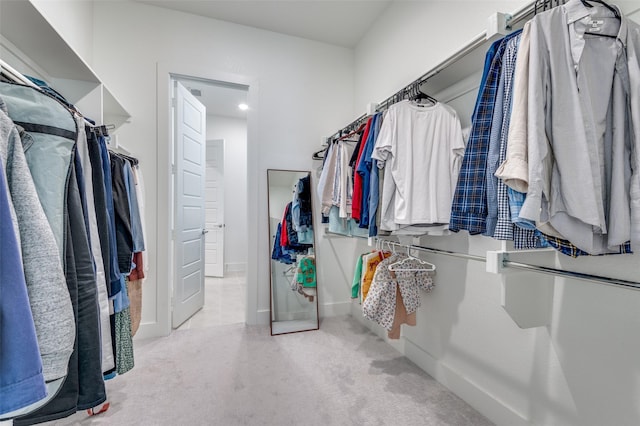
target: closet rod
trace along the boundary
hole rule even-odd
[[[540,273],[549,275],[566,277],[574,279],[579,279],[592,282],[631,289],[640,290],[640,282],[590,274],[564,270],[518,262],[514,262],[506,259],[502,261],[504,267],[518,269],[530,272]],[[399,247],[407,248],[424,252],[449,256],[471,260],[486,262],[485,257],[463,253],[459,253],[446,250],[426,247],[413,245],[402,244],[398,242],[377,238],[377,241]]]
[[[427,72],[387,98],[378,103],[377,111],[382,112],[392,105],[391,101],[395,99],[407,90],[413,87],[422,85],[429,79],[463,58],[481,46],[486,42],[486,29],[464,46],[440,63]],[[535,14],[536,0],[531,2],[522,7],[513,14],[509,24],[512,27]],[[363,114],[329,137],[330,139],[336,137],[342,130],[350,128],[367,118],[367,114]]]
[[[380,242],[382,246],[389,244],[398,247],[436,254],[477,261],[486,262],[486,258],[481,256],[473,255],[464,253],[460,253],[442,249],[431,248],[422,246],[405,244],[376,237],[376,240]]]
[[[368,239],[368,237],[367,236],[353,235],[346,235],[339,233],[332,232],[328,230],[325,230],[324,235],[325,237],[332,238],[339,238],[337,237],[346,238],[353,238],[364,239]]]
[[[518,269],[526,271],[539,273],[556,276],[562,276],[575,279],[579,279],[608,285],[633,289],[640,290],[640,282],[638,282],[595,275],[563,270],[541,266],[509,261],[505,259],[502,264],[506,267]]]

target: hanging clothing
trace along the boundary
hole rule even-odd
[[[133,169],[134,178],[136,183],[136,195],[141,222],[141,229],[143,237],[146,235],[145,212],[146,214],[145,201],[145,188],[143,174],[141,170],[140,165],[135,165]],[[148,251],[144,250],[142,252],[142,262],[143,268],[141,272],[148,270],[149,261],[148,260]]]
[[[521,193],[526,193],[528,188],[528,168],[527,143],[528,128],[527,124],[528,108],[528,101],[530,36],[531,22],[525,24],[522,32],[516,60],[513,82],[512,105],[508,134],[507,152],[505,159],[500,165],[496,172],[496,176],[501,179],[510,188]]]
[[[20,248],[17,235],[14,231],[10,200],[3,162],[0,162],[0,295],[0,319],[0,345],[2,352],[0,359],[0,415],[14,411],[40,401],[47,395],[41,359],[32,312],[27,292],[27,285],[23,270]]]
[[[13,224],[21,249],[22,266],[42,360],[44,379],[50,381],[64,377],[67,373],[67,364],[72,352],[75,332],[73,313],[56,239],[44,210],[23,148],[23,143],[29,152],[43,147],[28,134],[23,132],[21,139],[18,129],[6,114],[7,106],[3,101],[4,97],[0,101],[0,161],[6,174],[5,178],[9,189]],[[40,192],[56,189],[55,168],[50,181],[51,187],[40,187]],[[45,170],[35,171],[35,175],[46,175]],[[47,181],[41,178],[40,183]]]
[[[131,319],[131,337],[135,336],[140,324],[141,320],[142,298],[142,286],[143,280],[141,279],[135,280],[127,278],[126,282],[128,294],[130,302],[129,311]]]
[[[465,151],[452,203],[449,230],[456,232],[466,229],[471,235],[484,233],[486,229],[487,206],[486,195],[486,166],[492,119],[502,63],[502,59],[508,40],[518,35],[521,31],[517,31],[502,39],[499,43],[494,55],[477,103],[471,133]],[[487,54],[487,60],[492,58]]]
[[[363,185],[362,176],[357,171],[360,166],[360,162],[362,161],[364,151],[366,144],[369,139],[369,135],[373,121],[373,117],[369,117],[367,121],[362,135],[362,139],[356,159],[355,163],[352,168],[354,174],[353,181],[352,213],[352,218],[357,221],[361,221],[361,215],[363,195]]]
[[[401,334],[401,325],[405,324],[409,326],[415,326],[417,323],[416,316],[416,312],[408,313],[404,304],[403,298],[400,290],[400,286],[396,286],[396,308],[394,314],[393,324],[391,330],[389,330],[387,335],[389,339],[399,339]],[[391,277],[395,279],[395,274],[391,272]]]
[[[417,106],[406,100],[391,106],[387,112],[372,157],[378,160],[378,167],[385,167],[381,209],[381,230],[394,231],[405,225],[427,224],[445,224],[449,222],[453,192],[457,181],[465,145],[463,138],[459,119],[455,111],[441,103],[431,106]]]
[[[363,256],[365,255],[361,255],[357,258],[351,290],[352,288],[351,297],[353,299],[358,298],[360,291],[360,284],[362,276]]]
[[[294,259],[290,255],[290,254],[284,251],[281,242],[282,223],[278,223],[277,228],[276,234],[274,238],[274,242],[273,247],[271,258],[285,264],[291,264],[295,263]]]
[[[297,270],[296,279],[297,283],[303,287],[308,288],[316,288],[316,272],[315,259],[311,256],[305,256],[298,260],[298,266]]]
[[[530,130],[528,139],[529,169],[529,183],[527,196],[520,214],[524,218],[538,222],[548,222],[558,233],[581,249],[592,254],[619,252],[619,246],[630,240],[633,246],[640,238],[640,161],[637,155],[640,138],[640,96],[637,89],[640,85],[640,26],[624,16],[618,21],[606,7],[597,4],[588,9],[578,0],[572,0],[564,5],[535,17],[531,25],[530,66],[530,91],[542,95],[529,97],[528,121]],[[614,37],[589,36],[594,22],[599,33]],[[567,144],[566,134],[572,135]]]
[[[333,204],[339,208],[339,217],[345,219],[349,219],[352,214],[353,188],[352,172],[349,166],[349,160],[353,153],[353,149],[349,142],[342,141],[338,143],[340,155],[339,160],[339,169],[340,173],[336,175],[336,179],[338,187],[338,191],[337,204]]]
[[[131,335],[134,336],[139,326],[141,320],[142,298],[142,284],[145,277],[144,268],[143,252],[136,252],[133,256],[133,260],[134,268],[126,279],[127,290],[130,303],[129,304],[131,320]]]
[[[124,168],[123,168],[128,204],[130,208],[130,216],[132,240],[132,249],[133,253],[145,251],[144,236],[142,230],[142,224],[136,191],[136,185],[132,167],[129,161],[124,160],[123,164]]]
[[[382,113],[377,113],[372,118],[369,133],[359,163],[355,172],[361,176],[362,182],[362,195],[359,225],[360,228],[368,228],[370,221],[370,206],[369,202],[372,189],[371,184],[372,155],[381,125],[382,119]],[[377,191],[377,187],[373,190]]]
[[[64,238],[66,230],[65,215],[66,183],[72,161],[72,152],[77,139],[76,123],[71,113],[57,101],[31,87],[23,86],[0,82],[0,94],[7,107],[7,114],[12,121],[24,129],[31,137],[29,144],[24,146],[25,157],[29,166],[39,199],[57,243],[60,261],[64,261]]]
[[[71,167],[67,186],[66,209],[68,213],[66,244],[65,274],[71,302],[74,310],[76,330],[75,343],[72,355],[69,360],[67,377],[56,396],[39,409],[27,415],[14,419],[14,425],[26,425],[59,419],[71,415],[77,411],[92,408],[104,402],[106,397],[101,365],[101,355],[100,324],[95,274],[82,211],[82,206],[77,184],[76,169]]]
[[[111,256],[109,248],[109,219],[104,182],[104,172],[102,166],[102,162],[99,143],[93,131],[86,131],[87,145],[92,182],[92,190],[97,230],[98,230],[98,240],[100,247],[100,255],[102,262],[108,297],[114,296],[112,289],[112,281],[110,276],[111,270]],[[95,242],[92,239],[92,248]],[[93,248],[95,254],[96,249]]]
[[[85,128],[85,123],[82,117],[76,115],[76,121],[79,129],[85,129],[85,131],[79,131],[77,144],[76,167],[81,172],[84,183],[80,189],[80,173],[78,173],[79,188],[82,200],[87,231],[96,277],[97,291],[100,313],[100,335],[102,343],[102,371],[108,371],[116,365],[113,357],[109,318],[110,312],[110,306],[108,298],[108,288],[102,252],[94,194],[93,169],[90,159],[87,133],[91,133],[90,128]]]
[[[378,233],[377,222],[377,215],[380,197],[380,174],[378,161],[374,158],[372,158],[377,140],[380,133],[380,129],[382,125],[383,115],[381,114],[376,124],[374,135],[375,138],[373,143],[374,147],[371,151],[371,155],[368,160],[365,159],[367,167],[370,171],[369,180],[369,196],[367,212],[368,214],[368,223],[365,225],[369,230],[368,237],[376,237]]]
[[[319,199],[321,203],[321,213],[325,216],[327,216],[332,205],[333,193],[333,187],[335,179],[337,157],[338,151],[334,144],[331,144],[322,171],[317,189]]]
[[[419,290],[430,292],[434,287],[433,279],[427,270],[418,271],[390,270],[389,265],[408,257],[404,255],[394,255],[384,260],[377,266],[371,288],[368,296],[364,301],[362,307],[365,318],[374,321],[390,332],[393,328],[397,301],[396,297],[398,288],[402,297],[404,306],[407,314],[415,313],[421,305]],[[409,259],[404,262],[403,267],[410,269],[421,269],[421,264],[417,260]]]
[[[125,275],[130,272],[133,253],[133,238],[130,208],[128,196],[127,185],[125,181],[125,160],[116,155],[111,155],[110,160],[114,208],[115,216],[116,234],[118,265],[120,272]],[[123,283],[121,280],[121,287]]]
[[[106,211],[108,219],[108,233],[110,265],[109,275],[111,282],[111,292],[110,297],[117,295],[121,290],[122,286],[121,281],[121,272],[119,266],[118,246],[116,234],[116,225],[113,190],[111,166],[109,155],[104,137],[100,136],[97,139],[99,145],[104,179],[104,183],[106,206]],[[123,245],[126,247],[126,243]]]
[[[378,265],[385,259],[392,255],[390,252],[378,251],[373,252],[363,256],[363,270],[361,286],[361,300],[363,303],[366,299],[375,275]]]
[[[116,370],[117,374],[124,374],[132,369],[135,365],[132,338],[132,326],[129,305],[114,314],[115,316],[115,330],[116,352]],[[127,287],[125,284],[121,293],[127,296],[128,300]]]

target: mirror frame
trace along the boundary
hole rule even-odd
[[[311,206],[313,233],[313,251],[315,259],[316,277],[316,293],[315,297],[316,327],[279,333],[274,334],[273,329],[274,302],[273,297],[273,264],[274,260],[270,257],[273,247],[273,243],[271,237],[271,226],[270,213],[271,209],[270,184],[269,172],[280,172],[305,173],[310,177],[310,185],[312,181],[312,172],[307,170],[271,169],[267,169],[267,225],[269,237],[268,236],[269,248],[268,250],[269,256],[269,316],[270,332],[271,336],[275,336],[310,331],[319,330],[320,322],[319,313],[318,268],[318,260],[316,232],[316,216],[314,212],[315,208],[313,185],[311,187]]]

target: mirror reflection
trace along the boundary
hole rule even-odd
[[[275,170],[271,168],[268,172],[268,198],[271,259],[270,263],[271,311],[271,334],[274,335],[318,329],[318,312],[316,262],[312,214],[311,177],[309,171]]]

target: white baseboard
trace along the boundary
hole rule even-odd
[[[489,393],[478,384],[436,359],[429,353],[405,337],[398,340],[388,340],[386,331],[375,323],[364,318],[360,304],[355,299],[351,306],[351,314],[353,318],[384,340],[419,367],[497,425],[514,426],[527,426],[531,424],[525,417]]]
[[[319,311],[319,316],[322,318],[349,315],[351,308],[350,309],[351,303],[347,301],[348,302],[337,302],[324,304],[320,302]]]
[[[438,360],[408,339],[404,338],[404,355],[410,360],[454,393],[497,425],[520,426],[527,426],[531,423],[522,415],[489,393],[478,384]]]
[[[351,307],[351,302],[335,302],[337,303],[320,304],[319,309],[319,314],[321,318],[349,315]],[[269,309],[258,309],[256,317],[258,325],[269,325],[270,313]]]
[[[134,337],[134,341],[143,340],[151,338],[166,337],[168,332],[161,327],[159,323],[155,322],[148,322],[146,323],[140,323],[139,327]]]
[[[230,272],[246,272],[247,270],[247,263],[245,262],[238,262],[236,263],[226,263],[225,266],[225,271]]]
[[[249,324],[252,325],[269,325],[270,323],[270,310],[268,309],[262,309],[257,311],[256,320],[257,320],[257,324]]]

